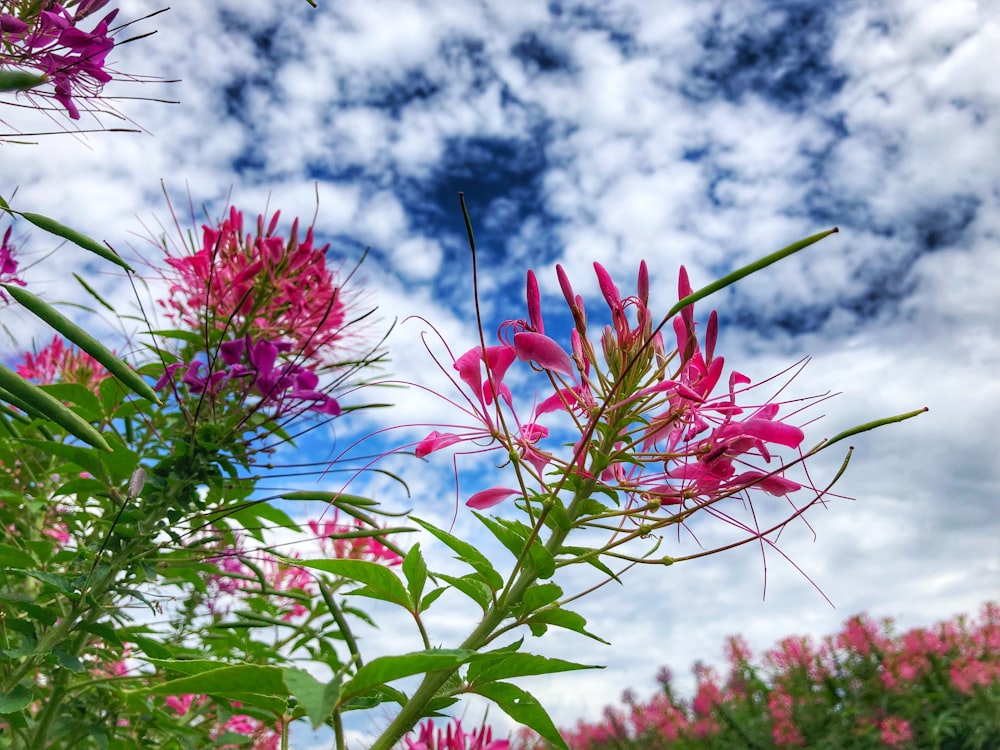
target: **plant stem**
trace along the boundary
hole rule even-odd
[[[390,750],[408,732],[412,730],[423,716],[428,703],[436,697],[441,689],[457,671],[457,667],[428,673],[412,696],[369,750]],[[526,591],[539,577],[531,568],[522,568],[515,581],[485,615],[480,623],[458,648],[467,650],[478,651],[492,639],[494,632],[507,617],[511,607],[521,601]],[[569,517],[574,518],[583,502],[592,492],[595,483],[591,480],[584,483],[574,496],[567,510]],[[562,529],[555,527],[545,546],[554,557],[559,552],[571,528]]]

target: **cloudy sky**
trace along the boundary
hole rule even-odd
[[[460,353],[476,342],[469,253],[457,195],[463,190],[476,226],[483,319],[489,333],[504,319],[524,317],[524,271],[539,274],[549,326],[567,322],[553,267],[560,262],[583,295],[598,292],[591,263],[599,260],[627,290],[642,258],[651,266],[653,308],[664,314],[676,298],[676,269],[685,264],[695,286],[811,233],[838,225],[839,234],[699,305],[701,319],[714,306],[722,319],[721,349],[730,364],[758,381],[811,356],[792,386],[795,394],[840,393],[811,411],[810,445],[858,422],[928,406],[928,415],[861,436],[838,498],[783,535],[780,547],[802,572],[776,553],[767,554],[767,591],[760,550],[751,547],[674,567],[633,571],[623,587],[606,587],[578,607],[610,647],[563,633],[532,645],[540,652],[607,665],[603,671],[525,682],[562,725],[596,716],[628,686],[648,697],[659,664],[683,678],[694,660],[720,661],[724,635],[741,632],[758,651],[789,633],[827,634],[858,611],[897,618],[901,626],[927,624],[1000,596],[999,454],[1000,384],[1000,80],[995,74],[1000,8],[995,1],[698,2],[355,1],[219,0],[182,6],[121,31],[120,39],[156,29],[155,35],[118,48],[116,68],[137,81],[110,85],[105,92],[142,133],[45,136],[32,145],[2,145],[2,195],[18,190],[15,207],[44,212],[124,250],[133,247],[155,263],[145,230],[169,219],[160,180],[174,199],[220,215],[228,199],[251,215],[279,207],[285,216],[312,217],[319,194],[318,232],[347,264],[372,247],[359,277],[384,323],[420,314]],[[67,272],[74,264],[123,309],[134,307],[129,288],[97,266],[19,224],[15,230],[31,286],[53,299],[86,302]],[[456,508],[450,460],[445,455],[428,465],[398,464],[411,486],[409,498],[392,484],[366,486],[388,504],[449,525]],[[440,421],[441,402],[416,391],[397,395],[398,408],[337,428],[338,442],[385,425]],[[438,383],[418,335],[429,326],[412,320],[397,327],[389,341],[392,377]],[[437,642],[456,645],[473,623],[458,603],[431,631]],[[7,308],[1,320],[20,340],[1,342],[6,359],[30,344],[34,324]],[[9,130],[51,129],[51,123],[6,110]],[[148,0],[126,0],[120,19],[138,19],[161,6]],[[366,636],[371,649],[397,646],[399,634],[389,625]],[[831,477],[842,455],[816,461],[816,476]],[[458,533],[479,534],[463,510],[454,524]],[[427,548],[441,570],[451,565],[444,550]],[[360,736],[385,720],[374,717],[355,726]],[[511,726],[494,710],[495,726]]]

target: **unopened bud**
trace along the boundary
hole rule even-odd
[[[144,486],[146,479],[146,472],[144,468],[140,467],[133,472],[130,480],[127,492],[127,498],[132,501],[139,496]]]

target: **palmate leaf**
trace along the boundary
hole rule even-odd
[[[490,587],[477,572],[460,577],[456,577],[441,573],[434,573],[435,577],[447,582],[455,589],[466,595],[474,601],[486,612],[492,602],[492,592]]]
[[[516,558],[520,557],[530,536],[531,529],[520,522],[485,516],[478,513],[473,513]],[[552,555],[537,536],[533,539],[529,550],[530,560],[534,565],[537,576],[542,579],[550,578],[555,573],[555,562]]]

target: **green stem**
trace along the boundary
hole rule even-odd
[[[422,718],[427,706],[457,671],[456,667],[426,674],[420,685],[390,724],[369,750],[391,750]],[[508,586],[505,592],[484,616],[481,622],[458,648],[465,650],[478,651],[494,638],[494,632],[507,617],[511,607],[521,601],[526,591],[537,579],[537,574],[530,568],[523,568],[512,585]],[[589,480],[576,492],[566,512],[571,519],[579,512],[579,508],[592,491],[594,482]],[[552,532],[545,546],[554,557],[561,548],[571,528],[562,529],[557,527]]]

